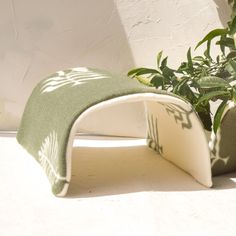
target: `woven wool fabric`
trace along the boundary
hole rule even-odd
[[[52,190],[55,195],[59,195],[63,190],[66,184],[68,185],[66,156],[67,148],[70,132],[75,122],[81,114],[91,107],[102,102],[127,95],[149,93],[163,95],[167,95],[181,101],[181,106],[178,105],[166,107],[162,105],[168,119],[170,119],[173,125],[178,127],[180,134],[184,134],[187,141],[189,136],[194,138],[194,132],[199,131],[204,133],[199,120],[190,104],[184,101],[180,98],[174,95],[145,86],[134,80],[125,77],[116,76],[102,70],[83,68],[74,68],[55,73],[40,82],[33,91],[27,103],[18,132],[17,137],[18,142],[39,162],[44,169],[52,186]],[[203,166],[204,178],[207,186],[211,186],[211,175],[209,166],[210,159],[208,153],[207,143],[205,137],[201,136],[198,141],[201,139],[205,149],[205,156],[201,157],[206,159],[206,168]],[[184,149],[177,147],[176,151],[188,158],[189,154],[183,153]],[[198,144],[191,143],[189,144],[199,149]],[[184,106],[190,109],[188,113],[185,109],[184,111]],[[189,167],[190,172],[195,168]],[[149,108],[153,110],[153,103]],[[154,139],[157,134],[153,133]],[[152,136],[152,132],[150,132],[149,136]],[[150,143],[151,148],[154,143]],[[201,172],[201,166],[198,164],[200,170]],[[200,175],[196,172],[196,176]],[[166,121],[164,116],[163,121]],[[172,146],[169,149],[171,152]],[[154,149],[157,149],[155,145]],[[194,156],[198,159],[198,156]]]

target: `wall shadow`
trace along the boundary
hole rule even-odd
[[[212,0],[215,2],[218,13],[219,18],[223,26],[225,27],[227,26],[227,22],[230,20],[231,10],[227,3],[227,1],[217,0]]]
[[[0,120],[0,130],[15,130],[19,125],[24,106],[35,85],[44,77],[56,71],[79,66],[94,67],[104,69],[118,73],[127,73],[128,70],[134,67],[134,61],[127,37],[114,0],[83,0],[77,1],[73,0],[49,1],[45,0],[39,1],[31,1],[23,0],[19,1],[0,2],[2,22],[0,26],[1,35],[0,54],[0,58],[2,81],[0,88],[0,93],[4,103],[9,98],[17,103],[6,106],[6,110],[14,111],[13,117],[17,117],[13,121],[7,113],[2,114],[8,119],[7,125]]]
[[[77,58],[80,64],[107,69],[113,71],[120,73],[125,73],[135,65],[133,57],[122,21],[119,14],[115,1],[107,0],[100,0],[99,4],[95,5],[93,0],[81,0],[74,3],[78,10],[78,16],[84,16],[82,20],[82,26],[79,22],[78,32],[78,36],[81,40],[82,45],[85,44],[84,51],[82,47],[80,52]]]

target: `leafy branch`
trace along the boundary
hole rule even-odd
[[[207,131],[213,129],[215,133],[219,126],[225,106],[227,105],[227,101],[231,100],[236,101],[236,49],[233,35],[236,33],[236,0],[229,0],[228,3],[232,5],[233,17],[226,28],[212,30],[196,45],[195,49],[203,45],[207,45],[203,55],[192,57],[191,47],[188,49],[186,57],[187,60],[181,63],[177,69],[170,68],[168,65],[168,57],[163,57],[163,51],[159,52],[156,59],[157,65],[155,69],[149,68],[136,68],[128,72],[128,76],[136,79],[147,86],[152,86],[157,88],[157,89],[169,91],[182,97],[193,105]],[[220,100],[221,102],[217,110],[212,123],[210,109],[210,101],[215,101]],[[214,47],[219,47],[221,53],[216,58],[212,58],[211,53],[211,45],[213,40],[217,40]]]

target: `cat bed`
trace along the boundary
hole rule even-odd
[[[207,139],[202,124],[192,106],[181,98],[168,92],[159,91],[154,88],[145,86],[134,80],[123,76],[117,76],[101,70],[85,68],[75,68],[56,72],[40,82],[33,91],[26,105],[20,126],[17,135],[18,142],[37,160],[44,170],[48,178],[52,188],[52,192],[58,196],[65,196],[67,192],[71,177],[71,157],[73,140],[83,121],[87,120],[97,112],[101,113],[111,107],[118,105],[121,107],[128,103],[140,103],[143,107],[143,116],[142,121],[146,126],[146,131],[143,136],[147,141],[147,146],[151,148],[164,158],[180,168],[189,174],[205,187],[212,187],[212,179],[210,153]],[[123,128],[129,133],[129,119]],[[104,124],[109,127],[109,121]]]

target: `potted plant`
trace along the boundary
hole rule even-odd
[[[168,67],[168,57],[163,57],[163,51],[159,52],[156,59],[157,63],[157,68],[136,68],[128,72],[128,76],[137,80],[147,86],[152,86],[158,89],[168,91],[180,96],[190,102],[199,116],[205,129],[213,133],[212,139],[209,144],[212,152],[212,165],[217,167],[213,170],[213,174],[218,174],[227,172],[236,168],[236,149],[230,152],[234,157],[235,161],[227,166],[230,158],[227,152],[220,154],[219,141],[220,139],[218,130],[221,125],[222,118],[225,114],[226,108],[230,102],[234,104],[236,101],[236,49],[235,45],[236,21],[235,11],[236,7],[236,0],[229,0],[228,2],[232,8],[232,20],[228,22],[228,26],[225,28],[215,29],[211,31],[196,45],[195,49],[204,45],[207,47],[202,55],[192,57],[191,48],[187,50],[187,60],[183,62],[176,69]],[[214,41],[215,47],[219,47],[220,54],[213,58],[211,55],[211,47]],[[216,100],[218,105],[216,112],[212,116],[211,109],[212,104],[216,104]],[[228,142],[229,137],[220,141]],[[235,145],[236,143],[236,135],[235,137]]]

